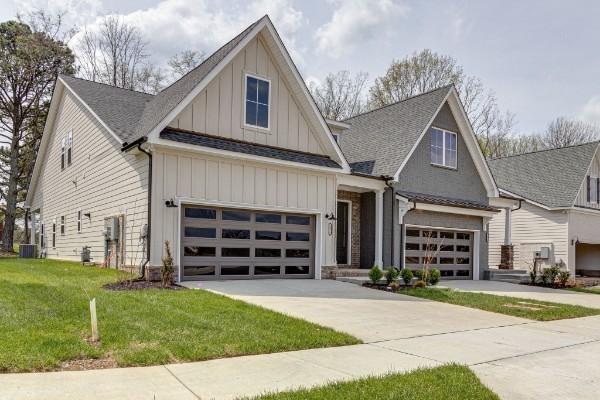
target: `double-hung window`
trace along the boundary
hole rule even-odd
[[[245,106],[245,125],[265,129],[269,129],[270,83],[268,80],[263,79],[250,75],[246,75]]]
[[[63,169],[67,166],[71,165],[72,161],[72,155],[73,135],[72,131],[69,131],[66,136],[62,138],[61,143],[61,169]]]
[[[82,232],[82,211],[81,209],[77,211],[77,232],[80,233]]]
[[[72,159],[72,151],[73,139],[73,135],[72,131],[69,131],[67,137],[67,147],[66,156],[67,160],[66,164],[69,165],[71,165]]]
[[[66,140],[63,136],[63,138],[61,141],[61,169],[63,169],[65,168],[66,144]]]
[[[600,203],[600,178],[589,176],[587,178],[587,197],[589,203]]]
[[[437,128],[431,128],[431,164],[452,168],[457,168],[457,133]]]
[[[64,236],[65,234],[65,216],[61,216],[60,219],[60,232],[61,236]]]
[[[55,248],[56,246],[56,219],[54,219],[52,225],[52,248]]]

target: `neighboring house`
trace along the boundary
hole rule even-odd
[[[347,127],[337,129],[340,145],[354,173],[383,178],[387,184],[384,197],[383,265],[405,266],[416,270],[425,263],[441,270],[443,278],[466,279],[479,279],[487,268],[487,221],[499,211],[489,204],[499,194],[454,86],[446,86],[346,120]],[[362,207],[372,204],[372,194],[365,194],[360,198]],[[357,257],[352,262],[368,268],[369,257],[359,261]],[[355,200],[348,192],[341,192],[338,198]],[[363,219],[353,210],[352,222]]]
[[[116,267],[145,265],[150,271],[160,268],[166,241],[170,242],[179,280],[261,278],[318,278],[336,268],[368,268],[374,265],[405,265],[414,269],[431,257],[445,277],[478,278],[487,267],[486,222],[496,211],[489,202],[498,193],[454,88],[445,87],[342,122],[324,120],[269,18],[264,16],[206,59],[202,64],[155,96],[61,75],[57,82],[26,202],[33,215],[33,242],[38,244],[43,255],[53,258],[78,260],[87,246],[94,261]]]
[[[515,268],[528,269],[533,265],[535,252],[542,251],[538,262],[543,267],[563,261],[572,273],[600,276],[600,155],[598,151],[599,142],[585,144],[491,160],[489,164],[500,191],[501,196],[514,199],[511,207],[505,209],[490,222],[490,266],[495,268],[512,261]],[[502,249],[505,249],[505,261],[502,257]],[[514,260],[509,260],[512,252]]]

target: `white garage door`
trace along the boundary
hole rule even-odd
[[[182,211],[181,252],[183,280],[214,279],[290,278],[314,278],[315,216],[248,210],[193,206],[184,206]]]
[[[405,262],[407,267],[415,271],[423,268],[423,265],[429,261],[429,267],[439,269],[441,273],[442,278],[449,279],[472,279],[473,247],[473,233],[469,232],[445,230],[438,230],[423,228],[407,227],[405,248],[406,252]]]

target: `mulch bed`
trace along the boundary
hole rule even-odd
[[[384,283],[380,283],[374,284],[370,282],[365,282],[361,285],[364,287],[380,290],[390,292],[400,292],[403,290],[412,288],[412,285],[406,286],[402,284],[401,284],[396,288],[389,286],[388,285]]]
[[[136,290],[154,289],[175,290],[183,290],[187,288],[178,285],[172,284],[166,287],[163,287],[161,282],[151,282],[146,280],[140,279],[130,281],[128,280],[107,284],[102,287],[109,290],[119,291]]]

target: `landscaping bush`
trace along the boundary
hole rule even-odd
[[[403,268],[400,272],[400,274],[405,285],[409,285],[411,282],[413,278],[413,273],[410,269],[406,268]]]
[[[418,280],[427,281],[428,271],[424,269],[420,269],[422,270],[416,270],[414,273],[415,276]]]
[[[558,276],[561,271],[561,269],[559,265],[555,264],[556,265],[553,265],[547,269],[549,277],[549,284],[552,285],[555,283]]]
[[[398,282],[393,282],[389,284],[389,288],[393,291],[397,291],[399,289],[399,285]]]
[[[172,285],[175,271],[173,258],[171,252],[170,245],[170,241],[165,241],[165,254],[162,259],[162,264],[160,274],[161,272],[161,278],[162,286],[165,287]]]
[[[560,271],[558,275],[558,279],[560,283],[563,287],[567,286],[567,284],[570,278],[570,272],[566,270],[562,270],[564,271]]]
[[[414,285],[415,288],[425,288],[427,285],[427,283],[423,280],[417,280]]]
[[[382,278],[383,274],[382,270],[377,266],[373,266],[370,270],[369,273],[369,277],[371,280],[373,284],[377,284],[380,279]]]
[[[439,270],[435,268],[434,268],[430,270],[428,276],[428,281],[430,285],[434,286],[438,284],[440,280],[441,274]]]
[[[550,268],[545,268],[540,276],[540,280],[542,285],[547,286],[552,283],[551,278],[553,273],[550,270]]]
[[[394,266],[390,266],[385,272],[385,278],[388,285],[398,280],[399,272]]]
[[[536,269],[535,267],[531,269],[529,273],[530,281],[531,284],[534,285],[537,283],[538,278],[538,274],[537,267]]]

